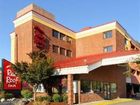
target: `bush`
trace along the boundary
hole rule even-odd
[[[30,90],[26,89],[23,89],[21,92],[22,97],[27,99],[32,98],[33,94]]]
[[[63,102],[67,102],[68,98],[67,94],[63,94],[62,98],[63,96]]]
[[[5,93],[5,97],[6,99],[13,98],[13,94],[11,93]]]
[[[5,94],[4,91],[1,91],[0,94],[0,99],[3,98],[5,98]]]
[[[61,96],[58,94],[54,94],[52,98],[54,102],[60,102],[61,100]]]
[[[39,96],[41,97],[37,97],[36,100],[42,102],[44,101],[51,102],[51,96]]]
[[[49,102],[51,102],[51,96],[47,96],[47,99],[45,99]]]

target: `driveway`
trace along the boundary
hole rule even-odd
[[[112,104],[115,105],[140,105],[140,100],[135,100],[137,101],[128,102],[116,104]]]

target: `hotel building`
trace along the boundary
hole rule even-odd
[[[107,99],[113,99],[119,97],[126,97],[131,89],[127,88],[132,84],[135,84],[137,87],[136,91],[140,92],[139,87],[140,79],[139,75],[135,75],[133,78],[127,78],[123,73],[127,70],[124,65],[131,59],[140,55],[140,47],[139,43],[134,40],[120,24],[116,21],[104,24],[94,27],[89,27],[83,28],[80,32],[76,32],[62,25],[55,20],[55,16],[47,11],[33,4],[32,4],[17,12],[16,17],[14,21],[14,28],[15,26],[14,32],[11,33],[11,62],[15,63],[16,62],[24,61],[31,62],[27,54],[33,51],[42,50],[46,49],[46,54],[51,57],[55,60],[57,69],[55,75],[59,78],[67,80],[68,97],[68,103],[71,105],[74,103],[81,103],[100,100]],[[139,70],[135,69],[135,73],[139,74],[140,72]]]

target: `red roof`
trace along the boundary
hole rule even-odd
[[[132,50],[130,51],[122,51],[112,52],[97,54],[85,56],[74,58],[72,58],[58,62],[55,63],[55,65],[57,68],[61,68],[72,67],[81,66],[93,64],[105,58],[110,58],[124,56],[136,54],[140,54],[140,51]]]

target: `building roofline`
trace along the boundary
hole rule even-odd
[[[66,65],[64,60],[62,66],[61,63],[57,65],[55,73],[55,75],[60,75],[75,74],[88,74],[89,72],[94,70],[100,67],[104,66],[108,66],[122,64],[131,62],[135,61],[133,60],[137,58],[140,56],[140,51],[126,51],[128,52],[124,51],[126,52],[122,51],[124,52],[113,52],[111,53],[115,53],[119,55],[108,56],[110,57],[106,56],[99,57],[101,58],[94,61],[92,60],[95,58],[88,56],[91,58],[87,59],[89,58],[83,59],[84,58],[78,60],[80,60],[83,62],[80,62],[79,61],[77,62],[77,59],[75,63],[72,62],[74,61],[68,62],[67,61]],[[82,64],[77,65],[77,63],[81,63]],[[85,59],[86,61],[86,62],[84,61]],[[90,60],[90,64],[89,62]],[[70,64],[71,63],[73,64]]]
[[[85,37],[96,34],[102,32],[107,31],[108,28],[109,31],[109,27],[107,27],[112,24],[113,24],[113,28],[110,26],[110,29],[116,29],[120,32],[121,32],[121,33],[126,39],[131,40],[132,40],[132,41],[134,44],[135,45],[139,48],[140,46],[128,33],[124,27],[117,21],[116,20],[109,22],[99,25],[93,27],[87,30],[83,31],[76,32],[69,28],[55,21],[55,20],[43,15],[37,11],[31,10],[30,11],[24,12],[25,13],[19,16],[19,17],[14,20],[14,22],[18,19],[22,17],[30,12],[33,12],[41,16],[42,17],[46,18],[47,19],[51,22],[52,22],[57,25],[58,25],[58,28],[60,25],[60,31],[63,31],[61,32],[65,31],[65,32],[64,34],[68,32],[70,32],[67,34],[73,34],[71,35],[67,35],[70,36],[76,39]],[[32,16],[29,20],[29,16],[27,20],[28,22],[30,19],[34,19],[33,18]],[[99,30],[98,29],[102,27],[105,27]],[[106,27],[107,29],[105,30]],[[32,5],[34,5],[33,3]]]
[[[59,23],[52,19],[48,18],[48,17],[43,15],[36,11],[32,10],[30,11],[28,11],[20,16],[15,18],[14,21],[19,18],[32,11],[33,12],[34,12],[50,20],[51,21],[55,22],[55,23],[60,25],[65,28],[75,33],[77,33],[75,31]]]
[[[115,57],[126,56],[127,55],[140,54],[140,51],[132,50],[128,50],[130,51],[117,51],[105,53],[95,54],[88,55],[86,56],[82,56],[75,58],[75,57],[61,61],[55,63],[55,66],[59,68],[64,68],[66,66],[70,67],[77,66],[82,66],[87,65],[98,62],[99,61],[102,59]]]

